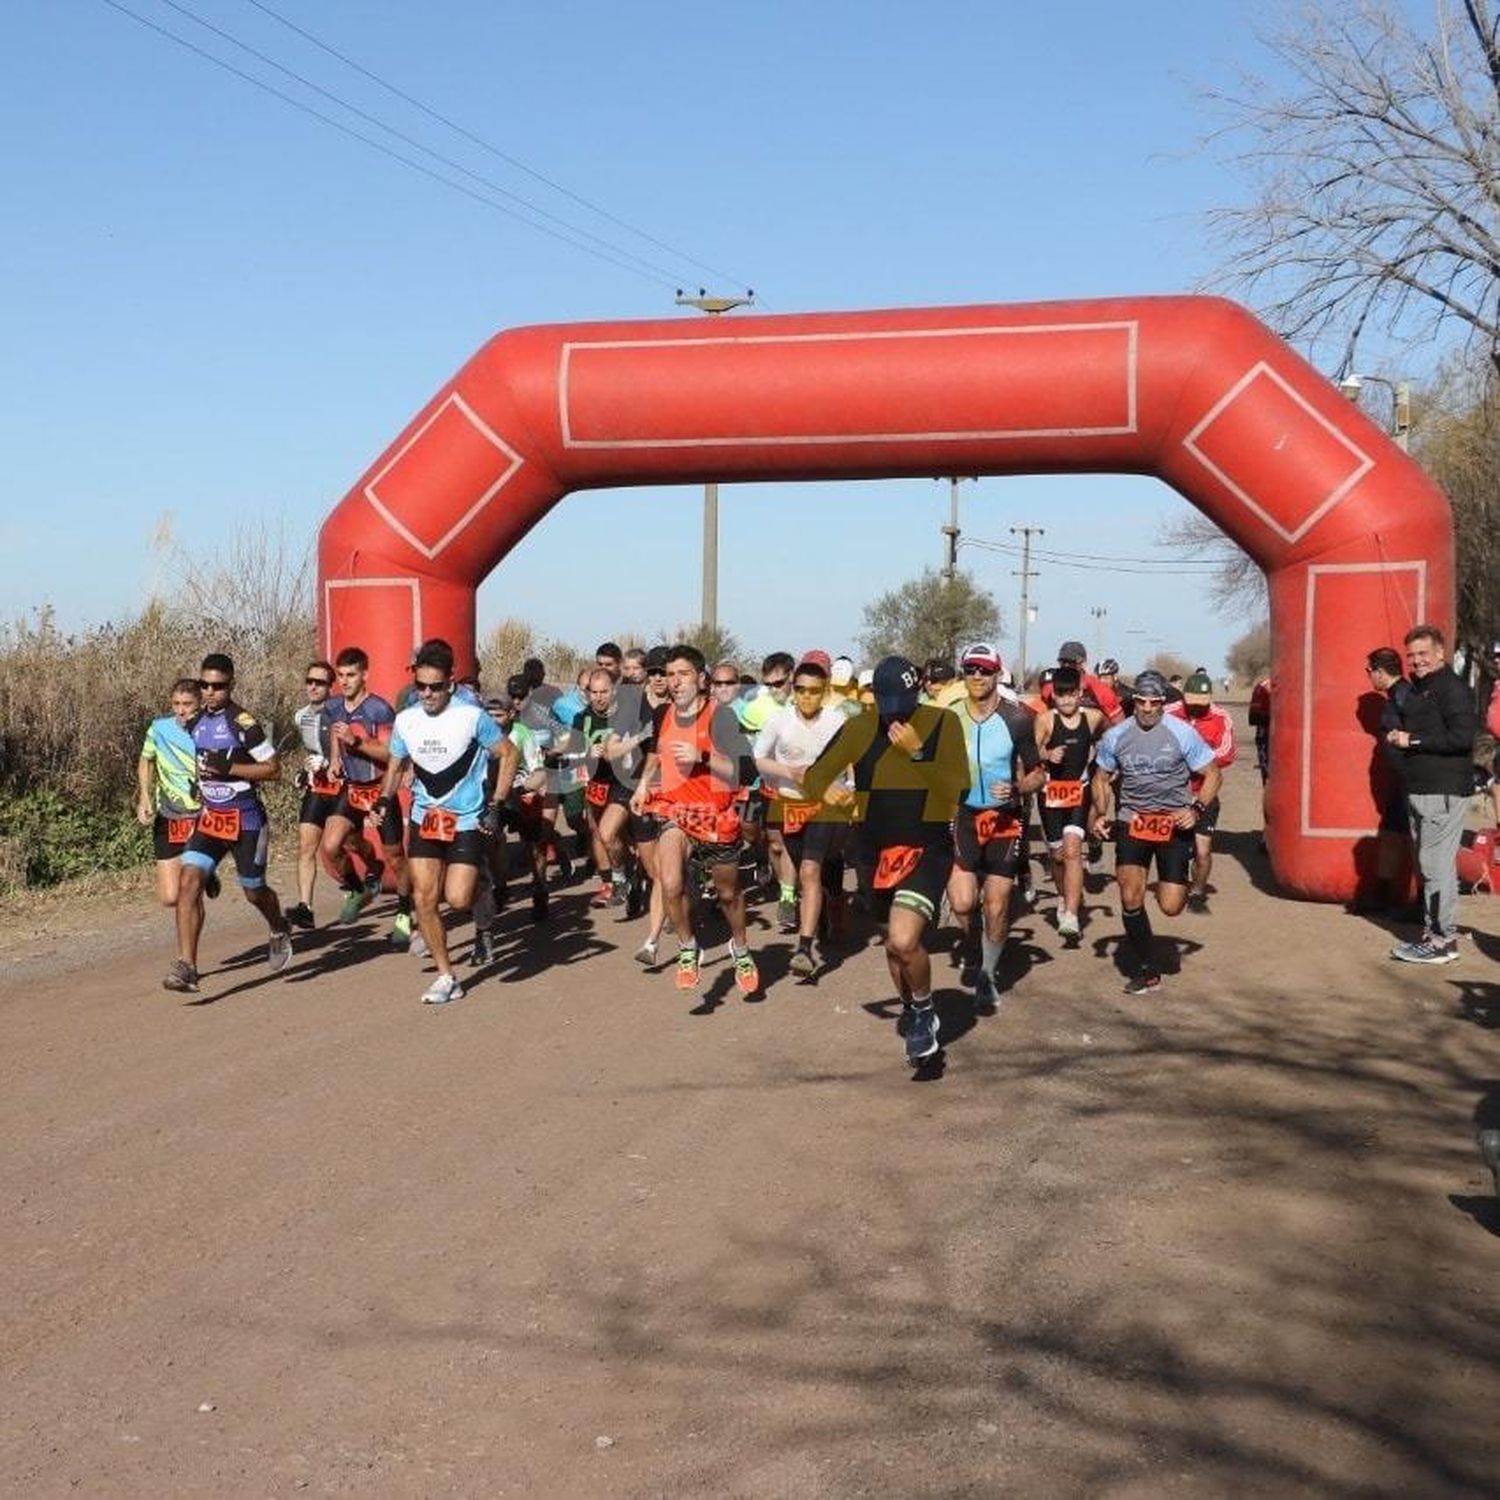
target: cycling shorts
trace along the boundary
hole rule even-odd
[[[451,865],[467,865],[479,867],[485,863],[487,836],[478,829],[459,831],[452,840],[435,840],[423,836],[417,823],[413,822],[408,825],[406,851],[408,859],[434,860]]]
[[[196,827],[181,856],[184,864],[191,864],[207,873],[213,871],[226,856],[232,856],[239,885],[246,890],[264,887],[269,851],[270,826],[263,821],[257,829],[243,829],[233,840],[208,836]]]
[[[338,810],[341,794],[332,794],[320,793],[309,789],[304,791],[299,809],[298,820],[299,825],[314,825],[320,828],[324,827],[329,816]]]
[[[923,844],[916,846],[894,846],[860,854],[858,872],[860,889],[868,893],[877,919],[884,920],[893,907],[915,911],[929,923],[936,919],[954,863],[953,839],[947,828],[932,833]]]
[[[177,859],[184,853],[196,825],[196,814],[189,813],[182,815],[156,815],[153,826],[153,852],[155,860],[162,861]]]
[[[1134,866],[1149,870],[1154,858],[1159,881],[1169,884],[1187,884],[1194,855],[1194,830],[1177,828],[1168,840],[1157,842],[1131,837],[1128,820],[1116,820],[1114,827],[1116,850],[1116,868]]]
[[[1014,879],[1019,872],[1025,837],[1023,823],[1021,832],[1008,836],[987,836],[986,821],[993,821],[994,809],[976,809],[961,803],[954,825],[955,863],[963,873],[982,878]]]

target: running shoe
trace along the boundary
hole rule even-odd
[[[939,1051],[938,1035],[940,1024],[934,1006],[930,1004],[920,1006],[909,1006],[906,1012],[905,1049],[907,1061],[911,1064],[917,1064]]]
[[[282,971],[290,961],[293,952],[292,937],[289,929],[271,933],[268,945],[268,965],[273,974]]]
[[[613,908],[626,907],[629,899],[628,885],[626,881],[622,880],[611,880],[609,888],[609,906]]]
[[[695,942],[692,946],[680,948],[677,959],[675,983],[678,990],[691,990],[697,987],[699,980],[701,952]]]
[[[422,996],[422,1003],[429,1005],[443,1005],[462,998],[464,994],[462,986],[453,974],[439,974]]]
[[[394,918],[388,938],[390,945],[403,949],[409,948],[413,935],[412,918],[410,912],[398,912]]]
[[[789,934],[797,931],[797,908],[795,900],[779,900],[778,905],[778,931],[783,934]]]
[[[735,983],[741,992],[748,995],[757,992],[760,987],[760,978],[758,968],[752,954],[747,951],[734,957]]]
[[[339,913],[338,922],[346,925],[355,921],[365,907],[374,898],[362,887],[346,891]]]
[[[475,937],[469,958],[469,964],[473,967],[481,967],[491,962],[494,956],[492,939],[488,933],[476,932]]]
[[[1078,915],[1072,911],[1062,910],[1058,916],[1058,933],[1065,938],[1078,938],[1081,934],[1080,925]]]
[[[790,959],[789,968],[791,973],[803,979],[811,979],[818,971],[818,962],[810,946],[799,945]]]
[[[656,943],[648,941],[642,943],[633,955],[634,960],[649,971],[655,969],[657,965],[658,948]]]
[[[640,877],[631,881],[628,890],[624,916],[626,920],[635,920],[646,913],[649,903],[649,894],[646,881]]]
[[[190,964],[180,959],[173,962],[162,982],[164,988],[170,991],[189,993],[197,993],[199,989],[198,975],[196,969]]]
[[[305,930],[312,930],[315,925],[314,913],[307,903],[299,903],[284,909],[284,916],[289,925]]]
[[[609,882],[605,880],[596,891],[590,902],[590,906],[595,909],[601,909],[606,908],[613,904],[612,888]]]
[[[1159,989],[1162,981],[1159,973],[1153,970],[1141,970],[1131,977],[1124,986],[1124,993],[1128,995],[1138,995],[1151,993]]]
[[[424,958],[430,956],[431,951],[425,939],[418,930],[413,930],[408,950],[411,955],[418,958]]]
[[[1196,914],[1208,914],[1210,910],[1209,898],[1206,892],[1191,892],[1187,898],[1186,905],[1187,910]]]
[[[1431,937],[1420,941],[1399,944],[1391,950],[1391,957],[1402,962],[1433,965],[1450,963],[1458,960],[1459,956],[1456,939],[1443,939]]]
[[[210,871],[204,879],[203,889],[205,897],[210,900],[215,899],[221,894],[222,886],[217,871]]]
[[[977,975],[974,988],[974,1009],[980,1016],[994,1016],[998,1009],[998,996],[994,975],[981,969]]]
[[[975,988],[980,972],[980,964],[973,960],[965,960],[960,967],[959,980],[960,986],[964,988]]]
[[[364,883],[364,889],[369,899],[373,901],[381,894],[385,869],[383,862],[377,862],[368,868]]]

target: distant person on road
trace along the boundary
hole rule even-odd
[[[1410,685],[1402,710],[1404,726],[1386,731],[1386,742],[1403,752],[1402,768],[1422,884],[1424,931],[1416,941],[1395,945],[1390,955],[1402,962],[1440,964],[1457,960],[1458,880],[1456,862],[1473,783],[1472,756],[1478,721],[1470,690],[1447,663],[1445,639],[1437,625],[1421,624],[1404,636]]]
[[[1167,714],[1190,724],[1213,750],[1216,764],[1222,773],[1235,761],[1236,753],[1232,721],[1228,713],[1212,701],[1212,680],[1201,666],[1184,681],[1183,701],[1168,704]],[[1203,777],[1195,771],[1190,781],[1190,789],[1194,797],[1204,802],[1205,810],[1193,828],[1195,850],[1187,909],[1205,915],[1209,909],[1209,879],[1212,867],[1212,841],[1221,809],[1219,795],[1203,798]]]

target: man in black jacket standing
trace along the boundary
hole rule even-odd
[[[1403,727],[1387,730],[1386,741],[1402,753],[1402,778],[1406,789],[1422,884],[1424,929],[1420,939],[1393,947],[1391,956],[1404,962],[1438,964],[1457,960],[1458,883],[1456,861],[1472,786],[1471,756],[1477,729],[1477,717],[1470,691],[1446,663],[1444,636],[1437,626],[1421,623],[1404,636],[1410,684],[1402,709]]]

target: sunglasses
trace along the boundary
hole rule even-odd
[[[963,676],[993,677],[997,675],[996,669],[974,665],[967,665],[962,668]]]
[[[199,679],[197,684],[201,692],[211,692],[228,691],[232,686],[232,679],[228,680],[212,681],[203,679]]]
[[[823,686],[816,684],[810,685],[796,685],[793,689],[794,694],[798,696],[821,696],[824,690]]]
[[[325,679],[318,677],[306,677],[304,685],[328,688],[332,686],[332,679]]]
[[[711,679],[711,685],[715,687],[739,687],[738,679],[727,679]]]
[[[775,679],[763,679],[762,685],[773,690],[778,690],[786,687],[788,683],[789,679],[785,677]]]
[[[647,668],[647,677],[666,676],[666,670],[663,666],[656,668]]]
[[[418,694],[438,694],[448,691],[451,685],[447,679],[433,682],[425,682],[417,679],[414,684],[415,690]]]

